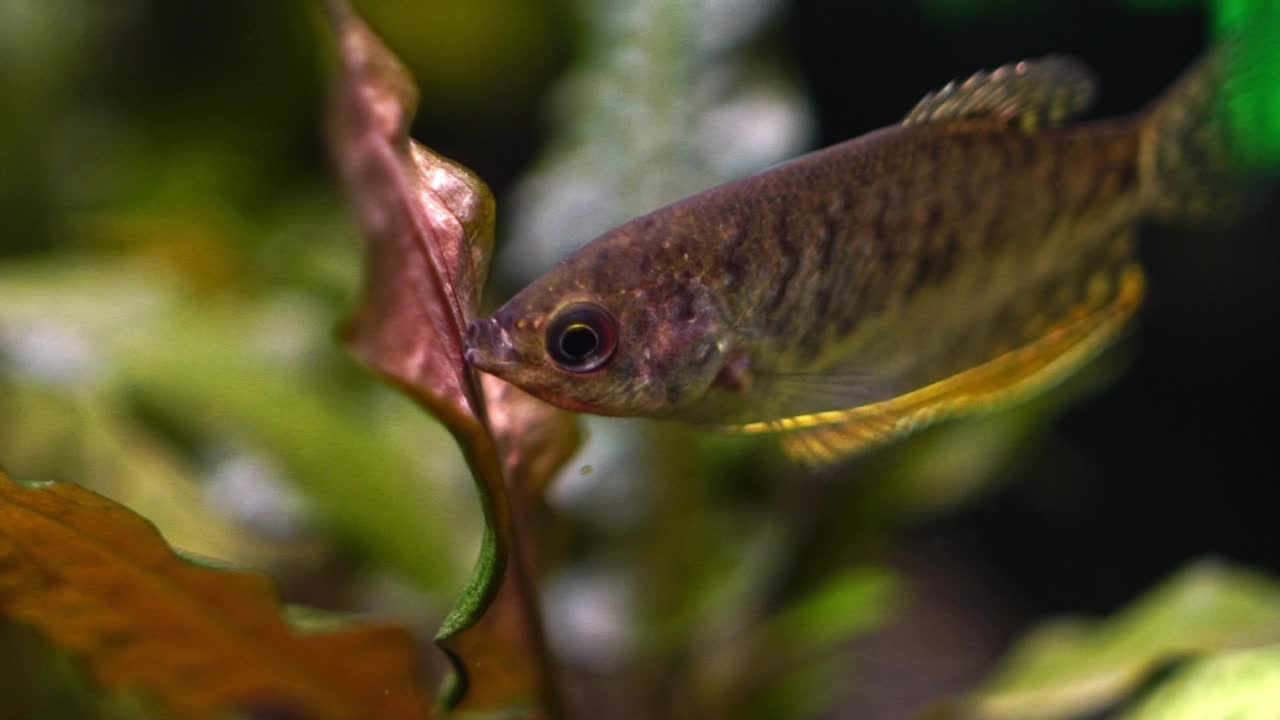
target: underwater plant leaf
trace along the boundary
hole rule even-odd
[[[534,495],[540,495],[556,472],[579,447],[581,439],[577,423],[573,415],[539,400],[495,376],[484,374],[481,379],[488,409],[488,420],[503,455],[504,464],[508,471],[509,483]]]
[[[1193,662],[1182,668],[1131,711],[1123,714],[1120,720],[1204,720],[1208,718],[1231,718],[1235,720],[1268,720],[1275,718],[1280,704],[1280,645],[1232,652]]]
[[[895,577],[887,570],[873,566],[865,566],[843,572],[826,581],[816,590],[770,620],[764,631],[772,636],[770,644],[776,646],[790,645],[807,651],[844,642],[877,626],[889,615],[900,591]]]
[[[185,718],[216,717],[238,709],[277,708],[301,717],[337,720],[372,716],[408,720],[429,717],[425,699],[415,684],[416,665],[413,639],[404,629],[388,626],[364,627],[320,634],[300,634],[289,627],[265,575],[202,568],[178,557],[149,522],[124,507],[71,483],[22,486],[0,473],[0,614],[31,626],[86,666],[94,680],[105,688],[138,692],[157,702],[173,716]]]
[[[850,660],[846,652],[857,638],[873,631],[893,615],[903,598],[898,577],[885,568],[874,566],[859,566],[839,573],[763,622],[760,628],[747,636],[754,645],[750,652],[759,658],[730,693],[737,703],[728,714],[734,717],[762,718],[777,717],[818,717],[828,715],[850,691]]]
[[[1280,172],[1280,6],[1272,0],[1218,0],[1211,5],[1215,32],[1220,38],[1236,39],[1231,60],[1233,66],[1228,89],[1221,93],[1221,111],[1230,130],[1235,161],[1248,170],[1274,176]]]
[[[1185,569],[1110,619],[1096,622],[1057,621],[1038,628],[1020,642],[1004,660],[1003,667],[987,685],[968,698],[931,717],[976,720],[1053,720],[1071,718],[1114,705],[1128,697],[1165,665],[1187,658],[1280,641],[1280,583],[1251,572],[1205,561]]]
[[[418,101],[412,80],[395,57],[344,2],[329,3],[339,46],[340,78],[334,93],[330,131],[335,158],[367,239],[361,303],[346,331],[347,346],[365,364],[405,388],[458,435],[482,434],[479,402],[463,358],[463,336],[467,320],[464,310],[474,310],[483,281],[483,268],[492,243],[493,201],[488,190],[476,176],[410,140],[407,131]]]
[[[548,679],[535,677],[536,667],[530,660],[530,654],[545,655],[546,647],[540,624],[522,615],[533,606],[534,590],[525,569],[536,566],[533,519],[535,498],[540,498],[552,476],[577,448],[581,439],[573,415],[548,405],[499,378],[483,374],[480,378],[489,411],[488,420],[502,458],[506,476],[506,491],[511,509],[512,534],[505,551],[519,556],[519,562],[505,562],[494,596],[482,614],[465,627],[451,626],[468,619],[456,609],[446,620],[437,637],[462,671],[467,686],[451,688],[460,695],[464,707],[523,704],[528,717],[536,717],[529,701],[540,699],[548,710],[559,704],[545,684]],[[486,532],[477,574],[488,571],[498,550],[496,534]],[[466,597],[456,607],[464,608],[470,603]],[[534,698],[530,691],[536,691],[542,697]]]
[[[427,594],[434,608],[454,596],[470,574],[481,521],[466,487],[442,493],[442,484],[466,475],[464,461],[447,431],[413,404],[386,397],[374,402],[367,384],[353,394],[342,349],[333,344],[330,309],[293,290],[216,301],[181,288],[149,266],[118,260],[75,262],[54,258],[0,269],[0,356],[23,339],[49,331],[72,339],[87,350],[92,375],[48,389],[18,373],[0,394],[0,416],[21,417],[22,422],[0,422],[0,461],[37,478],[74,478],[126,505],[156,524],[172,545],[252,568],[314,562],[330,538]],[[269,514],[236,487],[245,476],[265,481],[271,489]],[[334,241],[351,243],[344,208],[325,208],[322,223],[336,227]]]
[[[82,667],[72,658],[61,652],[34,628],[28,625],[0,617],[0,692],[6,717],[19,718],[74,718],[78,720],[145,720],[156,717],[154,711],[143,698],[129,692],[106,692],[96,687]]]
[[[393,54],[344,1],[328,3],[338,42],[340,77],[335,90],[330,131],[334,154],[367,240],[362,302],[346,334],[348,346],[361,361],[411,395],[446,425],[458,441],[475,478],[487,524],[480,553],[471,581],[442,625],[436,640],[453,662],[455,673],[441,700],[449,706],[470,711],[537,702],[554,707],[536,601],[524,569],[529,563],[516,546],[519,507],[513,512],[510,489],[541,486],[576,445],[576,431],[568,415],[490,380],[485,387],[463,358],[463,338],[467,322],[475,316],[493,242],[494,206],[490,192],[474,174],[418,145],[406,134],[418,100],[412,79]]]

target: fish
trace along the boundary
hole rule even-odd
[[[724,432],[777,435],[786,454],[814,464],[833,462],[948,418],[977,413],[1024,401],[1062,380],[1114,341],[1132,319],[1144,296],[1144,274],[1134,255],[1138,228],[1145,221],[1200,223],[1233,213],[1241,185],[1232,165],[1232,138],[1221,113],[1234,46],[1226,42],[1211,51],[1149,107],[1130,116],[1078,122],[1097,94],[1094,74],[1078,60],[1059,55],[1013,63],[930,92],[898,123],[683,199],[627,222],[584,245],[491,314],[468,324],[466,362],[557,406],[584,413],[676,419]]]

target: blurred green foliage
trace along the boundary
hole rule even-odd
[[[156,521],[180,546],[237,563],[326,562],[316,548],[333,542],[396,572],[444,606],[461,585],[476,549],[479,522],[458,454],[447,434],[413,407],[359,372],[333,341],[332,330],[350,305],[360,262],[354,228],[329,175],[322,137],[328,39],[314,3],[225,3],[209,17],[165,2],[132,2],[110,12],[84,0],[6,3],[0,11],[5,96],[23,98],[0,116],[1,214],[5,222],[0,283],[0,410],[22,421],[0,424],[0,459],[25,477],[74,479],[129,502]],[[306,553],[272,551],[272,544]]]
[[[1238,75],[1225,97],[1227,119],[1237,146],[1237,160],[1254,169],[1274,169],[1280,162],[1280,5],[1272,0],[1220,0],[1214,4],[1214,20],[1216,32],[1222,37],[1235,36],[1240,37],[1238,53],[1233,59],[1238,69]]]
[[[1125,713],[1122,720],[1201,720],[1207,718],[1230,718],[1234,720],[1265,720],[1274,717],[1280,704],[1280,648],[1267,647],[1228,653],[1194,663],[1182,670],[1137,707],[1133,712]]]
[[[500,133],[514,125],[529,121],[522,113],[562,64],[571,27],[564,2],[553,0],[530,0],[521,3],[508,0],[475,0],[471,2],[406,3],[395,0],[373,0],[357,4],[366,19],[379,31],[418,80],[423,108],[439,108],[429,112],[432,120],[475,133]]]
[[[1280,584],[1253,573],[1206,562],[1186,569],[1115,615],[1102,622],[1057,621],[1037,629],[1025,637],[1005,660],[1005,667],[976,698],[967,716],[989,720],[1067,720],[1118,704],[1166,664],[1186,658],[1280,640]]]
[[[138,698],[119,694],[106,697],[91,685],[72,660],[62,655],[32,629],[5,621],[0,621],[0,657],[5,659],[0,677],[0,696],[4,701],[5,718],[34,718],[49,719],[134,720],[147,717],[147,708]]]

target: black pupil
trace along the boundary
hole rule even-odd
[[[590,327],[582,324],[576,324],[566,329],[560,340],[560,349],[566,356],[576,359],[583,359],[595,351],[599,343],[598,334]]]
[[[562,370],[577,373],[583,373],[593,371],[607,363],[615,350],[617,326],[615,322],[605,309],[590,303],[578,303],[561,310],[548,327],[545,339],[547,356]]]

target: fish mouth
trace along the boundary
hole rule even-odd
[[[503,369],[516,364],[516,355],[508,333],[493,317],[472,321],[467,330],[464,345],[464,357],[467,363],[482,371],[498,375]]]

